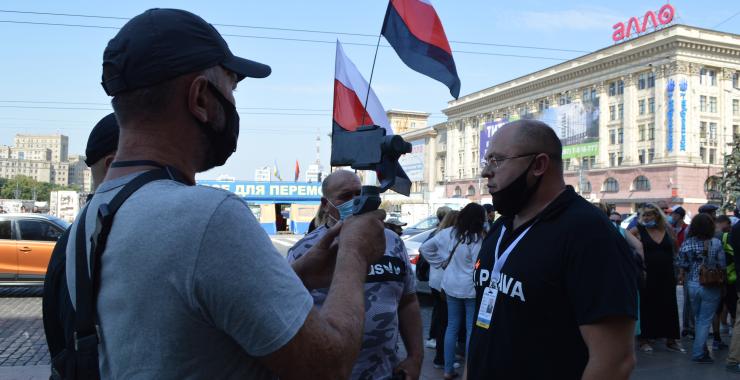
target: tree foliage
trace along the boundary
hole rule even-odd
[[[725,157],[725,165],[722,174],[722,179],[720,183],[720,190],[723,196],[723,208],[726,210],[732,210],[736,207],[736,203],[740,194],[740,135],[735,135],[732,152]]]
[[[19,175],[13,178],[0,178],[0,199],[18,199],[44,201],[48,202],[50,198],[50,192],[57,190],[71,190],[80,191],[79,186],[63,186],[50,183],[37,181],[30,177]]]

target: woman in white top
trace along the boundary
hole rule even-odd
[[[470,203],[462,209],[454,226],[438,232],[434,237],[423,244],[420,248],[431,267],[445,268],[441,285],[447,297],[448,319],[444,348],[445,364],[445,379],[451,379],[458,376],[454,371],[455,346],[456,340],[462,321],[460,317],[464,311],[466,327],[466,352],[469,341],[475,310],[475,292],[473,278],[474,267],[483,239],[485,216],[485,209],[477,203]]]
[[[447,325],[447,304],[441,287],[444,269],[430,264],[429,273],[429,284],[431,291],[434,304],[432,314],[432,319],[430,329],[430,335],[435,341],[435,356],[433,362],[434,367],[440,369],[444,368],[444,337]],[[445,215],[436,229],[425,242],[431,240],[435,236],[446,228],[454,226],[460,211],[454,210],[449,210]],[[427,253],[420,247],[419,252],[428,261],[429,259]]]

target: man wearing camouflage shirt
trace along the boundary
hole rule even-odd
[[[423,357],[422,338],[422,325],[419,305],[415,292],[415,281],[405,246],[399,236],[386,228],[386,253],[382,260],[370,266],[365,286],[365,318],[362,349],[353,369],[351,379],[356,380],[378,380],[389,379],[395,374],[407,380],[418,380]],[[353,172],[341,170],[328,175],[322,183],[322,195],[321,204],[327,223],[319,227],[294,245],[288,252],[288,259],[291,263],[301,257],[326,234],[329,228],[352,214],[352,198],[360,193],[361,185],[360,179]],[[310,291],[316,306],[320,308],[329,292],[329,288]],[[405,360],[400,361],[396,352],[400,335],[408,353]]]

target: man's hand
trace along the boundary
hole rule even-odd
[[[418,380],[420,376],[421,368],[422,364],[421,359],[417,358],[408,357],[397,366],[394,370],[394,375],[402,371],[405,375],[404,380]]]
[[[334,239],[339,235],[342,227],[342,222],[339,222],[329,229],[319,242],[311,248],[300,258],[291,265],[308,290],[315,289],[328,288],[331,282],[336,262],[336,257],[338,246]]]
[[[382,210],[376,210],[374,211],[351,217],[344,221],[339,237],[339,254],[352,254],[364,261],[366,265],[374,263],[384,255],[386,242],[383,221],[386,213]]]

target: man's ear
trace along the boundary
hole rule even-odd
[[[106,170],[107,170],[111,167],[110,166],[114,160],[116,152],[113,152],[109,154],[103,159],[105,160],[104,162]]]
[[[199,75],[191,82],[188,93],[188,109],[194,117],[202,123],[207,123],[210,121],[209,116],[209,108],[213,108],[210,103],[212,98],[206,95],[208,91],[208,79],[203,75]]]

